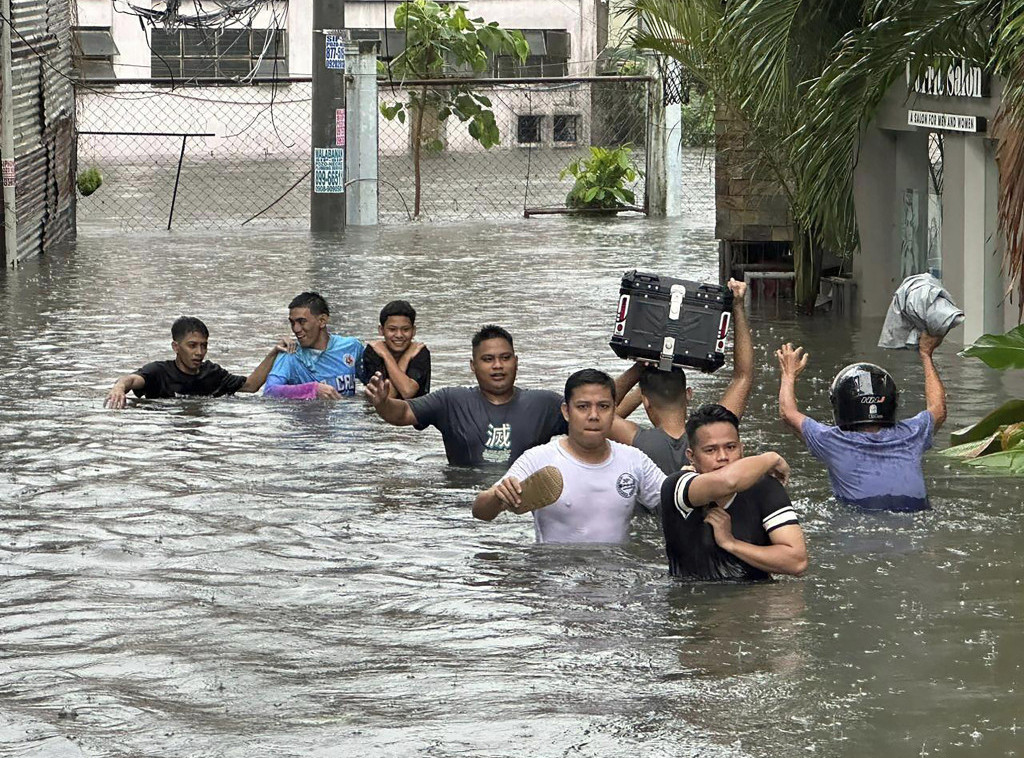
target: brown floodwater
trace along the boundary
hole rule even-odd
[[[774,349],[785,339],[805,344],[813,355],[799,394],[809,413],[827,420],[827,383],[839,366],[861,357],[888,365],[903,388],[905,414],[924,408],[917,356],[873,348],[879,325],[829,315],[797,320],[786,303],[762,302],[752,308],[758,374],[743,433],[749,453],[778,449],[794,467],[790,490],[807,534],[811,565],[806,577],[753,586],[681,584],[668,578],[658,524],[643,517],[623,548],[534,546],[530,519],[504,516],[489,525],[470,518],[470,500],[498,472],[447,468],[438,433],[387,427],[358,398],[335,404],[267,401],[257,396],[140,402],[119,413],[101,407],[115,377],[169,354],[169,324],[180,314],[198,315],[212,328],[210,359],[244,374],[287,329],[286,304],[299,290],[318,289],[330,300],[335,331],[370,337],[381,304],[399,296],[413,301],[434,361],[433,387],[470,382],[468,339],[485,322],[503,323],[516,337],[521,386],[559,388],[577,367],[626,368],[607,348],[620,273],[632,267],[696,279],[717,277],[716,243],[703,225],[628,218],[596,222],[550,218],[499,223],[388,227],[321,241],[301,232],[130,234],[88,228],[73,251],[26,263],[0,277],[0,754],[14,756],[795,756],[1012,756],[1024,751],[1022,480],[983,476],[930,454],[924,464],[934,509],[920,514],[859,514],[831,500],[826,474],[777,421]],[[950,391],[950,419],[937,441],[1011,396],[1024,397],[1024,380],[957,357],[955,345],[943,345],[936,361]],[[729,379],[726,370],[691,378],[699,401],[716,399]]]

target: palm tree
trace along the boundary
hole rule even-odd
[[[852,249],[850,238],[833,239],[803,207],[805,175],[798,168],[792,136],[800,127],[804,102],[812,81],[825,69],[838,42],[861,22],[860,6],[847,0],[726,0],[633,0],[629,10],[643,19],[643,30],[636,35],[635,44],[675,58],[715,97],[718,104],[747,125],[746,136],[757,157],[757,164],[747,168],[751,175],[774,179],[790,204],[794,226],[793,254],[796,280],[795,295],[799,307],[810,310],[816,298],[824,244],[841,254]]]
[[[1004,80],[1002,107],[995,125],[999,171],[999,224],[1006,243],[1006,269],[1017,285],[1024,317],[1024,180],[1024,87],[1024,0],[872,0],[859,3],[770,0],[634,0],[630,11],[643,16],[646,31],[637,36],[637,44],[676,58],[715,95],[717,101],[744,120],[767,173],[778,181],[791,205],[795,228],[794,255],[797,304],[812,305],[817,289],[822,246],[838,254],[853,254],[858,244],[851,183],[861,131],[870,122],[883,96],[911,62],[912,75],[953,58],[966,58],[983,64]]]

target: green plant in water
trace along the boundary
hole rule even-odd
[[[952,447],[941,452],[942,455],[992,470],[998,470],[1012,474],[1024,474],[1024,399],[1014,399],[1008,401],[971,426],[954,431],[951,435]],[[991,367],[1001,370],[1024,369],[1024,324],[1003,335],[985,334],[962,352],[961,356],[978,358]]]
[[[103,183],[103,179],[99,169],[92,167],[78,174],[77,186],[80,193],[84,196],[88,196],[95,192]]]
[[[578,158],[559,173],[560,180],[570,175],[575,178],[575,182],[566,199],[567,207],[597,210],[622,208],[636,204],[635,193],[625,186],[643,175],[631,160],[632,145],[628,144],[614,148],[590,147],[590,157]]]

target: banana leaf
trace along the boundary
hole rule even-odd
[[[1012,449],[984,456],[968,461],[972,466],[985,468],[1011,474],[1024,474],[1024,445],[1018,445]]]
[[[962,428],[951,433],[950,440],[952,445],[958,445],[970,442],[978,442],[988,437],[997,431],[999,427],[1024,421],[1024,400],[1010,400],[971,426]]]
[[[1002,451],[1003,447],[1001,443],[1002,431],[997,431],[983,440],[970,442],[957,445],[938,451],[938,455],[964,460],[970,460],[988,454]]]
[[[1001,446],[1003,450],[1008,450],[1024,442],[1024,423],[1017,423],[1009,426],[1001,431],[1000,438]]]
[[[976,357],[991,367],[999,370],[1010,369],[1024,369],[1024,323],[1003,335],[985,334],[978,338],[974,343],[959,354],[965,357]]]

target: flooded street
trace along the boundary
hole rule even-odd
[[[796,320],[788,303],[760,302],[751,311],[758,375],[741,431],[749,453],[779,450],[794,468],[789,491],[804,524],[811,565],[806,577],[757,586],[685,585],[669,579],[659,523],[637,518],[631,543],[621,548],[534,546],[532,520],[505,514],[491,524],[471,519],[471,499],[502,472],[447,468],[439,433],[388,427],[360,397],[336,403],[272,401],[253,396],[140,402],[121,412],[101,407],[113,380],[151,360],[171,358],[169,326],[179,314],[198,315],[211,329],[209,359],[247,374],[287,329],[287,302],[301,290],[318,289],[331,305],[334,332],[371,338],[382,303],[409,298],[434,364],[432,387],[470,383],[469,340],[479,325],[494,321],[512,331],[520,358],[519,386],[560,389],[570,371],[592,365],[616,373],[628,367],[607,348],[622,271],[633,268],[693,279],[718,280],[717,244],[704,225],[629,218],[601,222],[548,218],[513,222],[381,227],[325,242],[301,232],[130,234],[83,230],[76,250],[0,273],[0,753],[5,756],[632,756],[1011,756],[1024,754],[1023,480],[984,477],[930,454],[924,466],[934,510],[917,514],[857,514],[830,499],[826,471],[778,421],[774,351],[784,339],[805,344],[813,358],[797,390],[807,413],[828,421],[827,386],[837,368],[861,357],[888,366],[901,386],[904,417],[924,408],[918,356],[875,349],[880,323],[855,324],[834,315]],[[943,345],[935,360],[949,392],[949,419],[935,440],[945,448],[950,434],[1010,397],[1024,397],[1024,377],[997,373]],[[716,375],[691,375],[697,402],[718,400],[732,362]]]

